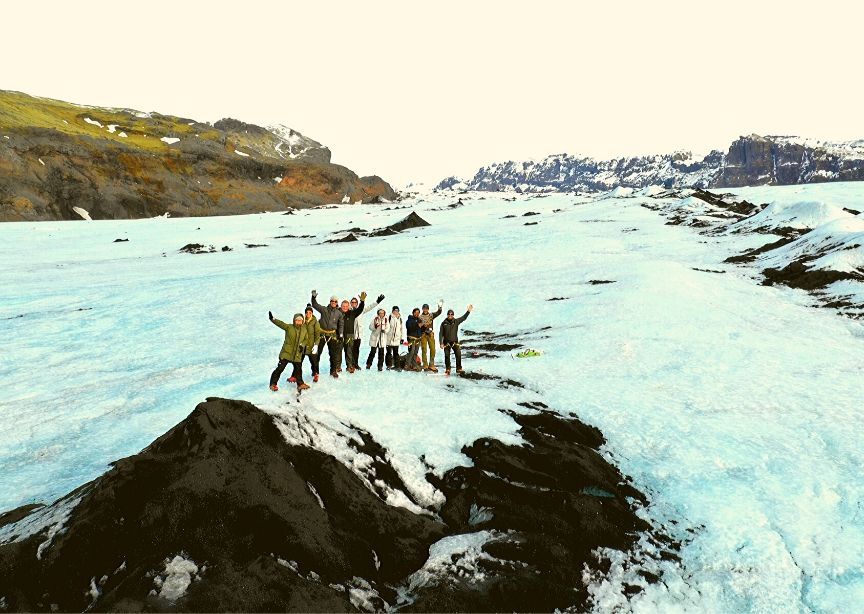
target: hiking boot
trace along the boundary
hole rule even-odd
[[[448,376],[450,376],[451,372],[450,368],[445,370],[445,375]]]
[[[378,369],[379,372],[383,371],[383,367],[381,366],[379,366]]]
[[[296,377],[291,376],[288,380],[289,383],[296,383]]]
[[[464,375],[465,372],[464,369],[457,369],[456,372],[457,374]]]
[[[367,363],[366,368],[367,370],[371,370],[372,366],[370,363]]]
[[[342,368],[340,367],[336,369],[336,371],[337,373],[342,372]]]
[[[437,373],[438,371],[438,369],[433,365],[427,368],[428,371],[433,373]]]
[[[318,374],[314,374],[313,377],[313,382],[316,383],[319,381],[319,376]]]
[[[338,378],[339,376],[337,371],[333,371],[332,373],[331,371],[331,376],[334,378]]]
[[[275,392],[279,390],[278,385],[273,384],[275,385],[270,385],[270,390]]]
[[[355,372],[355,368],[353,367],[349,367],[348,369],[348,373],[353,374]]]
[[[304,383],[300,384],[297,387],[298,392],[309,389],[311,387],[310,386]]]

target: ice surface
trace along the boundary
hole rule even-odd
[[[93,221],[88,211],[80,207],[74,206],[76,207],[72,207],[73,211],[80,216],[83,220]]]
[[[104,471],[110,461],[136,452],[183,418],[207,395],[246,399],[270,411],[287,438],[330,451],[363,476],[373,460],[350,448],[358,427],[385,446],[408,491],[389,491],[388,500],[422,512],[440,503],[440,494],[425,480],[426,462],[436,474],[468,461],[460,449],[482,435],[518,444],[518,424],[498,409],[515,409],[520,401],[539,400],[599,427],[608,439],[605,452],[653,502],[644,515],[684,542],[681,564],[662,569],[663,583],[651,585],[638,597],[625,597],[626,572],[592,584],[599,604],[620,601],[637,610],[779,611],[854,609],[864,591],[864,435],[859,427],[864,385],[864,325],[813,306],[810,295],[783,287],[762,287],[753,279],[765,262],[737,268],[722,260],[766,241],[765,235],[704,236],[692,228],[666,225],[667,219],[641,204],[679,206],[681,202],[641,196],[602,199],[555,194],[540,198],[485,193],[460,195],[466,206],[447,210],[454,196],[444,194],[407,202],[432,226],[389,237],[364,238],[354,243],[319,245],[331,232],[351,227],[380,228],[404,218],[407,211],[386,211],[376,205],[344,205],[296,214],[122,221],[15,223],[0,224],[0,379],[0,509],[54,499]],[[272,393],[266,387],[283,339],[267,320],[267,310],[284,319],[305,306],[313,287],[324,295],[386,294],[385,308],[398,304],[403,312],[440,297],[459,314],[470,301],[476,308],[461,329],[509,334],[514,342],[544,352],[532,359],[465,357],[466,368],[524,382],[524,390],[436,375],[365,371],[316,384],[297,403],[291,390]],[[733,193],[754,203],[818,201],[864,211],[864,183],[734,189]],[[858,217],[821,226],[803,237],[851,240]],[[232,252],[197,255],[177,253],[190,242],[236,247]],[[523,226],[521,213],[539,211],[538,226]],[[314,235],[312,239],[271,240],[283,234]],[[246,250],[242,243],[268,243],[266,249]],[[861,286],[838,281],[832,292]],[[364,335],[360,361],[369,350]],[[592,286],[590,279],[617,282]]]
[[[766,228],[780,228],[787,227],[799,229],[811,229],[838,219],[853,217],[840,206],[818,201],[808,201],[786,202],[773,202],[762,211],[732,226],[730,230]]]

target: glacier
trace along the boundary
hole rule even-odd
[[[634,596],[624,590],[645,563],[639,552],[607,553],[614,562],[608,575],[587,578],[596,608],[638,611],[829,611],[864,603],[864,435],[858,427],[864,390],[864,324],[821,307],[800,289],[759,285],[758,266],[733,266],[723,260],[768,241],[765,236],[732,232],[709,234],[673,224],[643,204],[677,206],[687,200],[652,192],[590,196],[461,193],[462,206],[450,208],[452,194],[420,194],[403,202],[432,224],[427,228],[349,243],[320,244],[341,229],[385,227],[409,212],[372,205],[338,205],[323,209],[229,217],[0,224],[0,378],[0,509],[52,500],[104,472],[109,461],[135,452],[183,418],[187,409],[210,395],[246,399],[283,420],[302,407],[331,436],[309,441],[349,460],[340,439],[346,424],[369,431],[385,448],[416,500],[433,509],[441,497],[422,476],[470,462],[460,449],[482,435],[518,442],[518,424],[497,409],[522,401],[542,401],[598,427],[608,439],[604,452],[651,500],[639,513],[682,543],[681,558],[647,570],[662,578]],[[298,402],[291,392],[270,393],[267,384],[282,338],[267,320],[267,310],[284,319],[304,307],[312,289],[341,297],[385,293],[385,307],[411,308],[441,298],[460,315],[469,302],[476,308],[461,329],[507,334],[543,355],[527,359],[465,356],[465,368],[523,382],[524,390],[436,375],[365,371],[316,384]],[[789,212],[802,202],[831,203],[830,214],[815,221],[837,224],[836,207],[864,211],[864,184],[836,183],[728,190],[743,198]],[[178,253],[188,243],[232,247],[233,251],[199,254]],[[302,437],[285,426],[285,436]]]

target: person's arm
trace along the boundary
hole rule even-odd
[[[463,323],[466,320],[470,313],[470,310],[467,310],[464,315],[459,318],[456,319],[456,323],[459,324]]]
[[[312,294],[311,299],[311,304],[319,313],[323,315],[323,308],[317,301],[317,291],[312,290]]]
[[[374,332],[379,325],[377,317],[370,321],[369,330]]]
[[[437,317],[441,315],[443,307],[443,302],[439,301],[437,310],[431,314],[433,320]]]
[[[343,338],[344,328],[344,315],[342,311],[339,311],[338,314],[337,321],[336,325],[337,337]]]
[[[273,324],[282,329],[287,331],[289,326],[289,325],[282,321],[276,318],[274,318],[271,320]]]
[[[364,309],[365,303],[363,299],[361,299],[359,303],[357,308],[351,310],[351,314],[356,317],[364,313]]]
[[[444,338],[444,322],[443,320],[439,328],[439,344],[441,348],[442,350],[444,346],[443,340]]]

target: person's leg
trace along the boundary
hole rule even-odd
[[[436,341],[434,332],[427,334],[430,351],[429,365],[430,368],[434,369],[435,365],[436,347]]]
[[[456,368],[457,372],[462,372],[462,363],[461,348],[459,345],[455,345],[454,348]]]
[[[383,369],[385,357],[385,349],[382,347],[378,347],[377,350],[378,355],[377,360],[377,365],[379,372]]]
[[[446,372],[449,373],[451,369],[451,347],[447,344],[444,349],[445,367]]]
[[[387,345],[385,352],[385,361],[387,369],[392,369],[394,365],[393,360],[393,346]]]
[[[320,364],[326,342],[325,338],[322,335],[318,344],[318,352],[314,355],[314,359],[313,368],[314,368],[313,375],[318,375],[320,371]]]
[[[353,370],[353,339],[346,339],[343,344],[343,350],[345,362],[345,366],[347,370]]]
[[[376,349],[374,346],[370,347],[370,351],[366,362],[366,368],[369,369],[371,368],[374,356],[375,356]]]
[[[355,367],[359,368],[359,357],[360,353],[361,339],[354,339],[353,346],[353,363]]]
[[[301,361],[292,362],[293,366],[292,377],[294,378],[298,386],[303,384],[302,369],[302,358]]]
[[[420,343],[422,358],[422,368],[428,368],[427,348],[429,335],[423,334],[420,338]]]
[[[272,373],[270,379],[270,385],[273,386],[277,384],[278,380],[281,376],[289,361],[283,359],[279,359],[276,369]]]
[[[330,365],[330,370],[331,374],[336,373],[341,367],[341,345],[338,339],[332,337],[328,342],[328,346]]]

